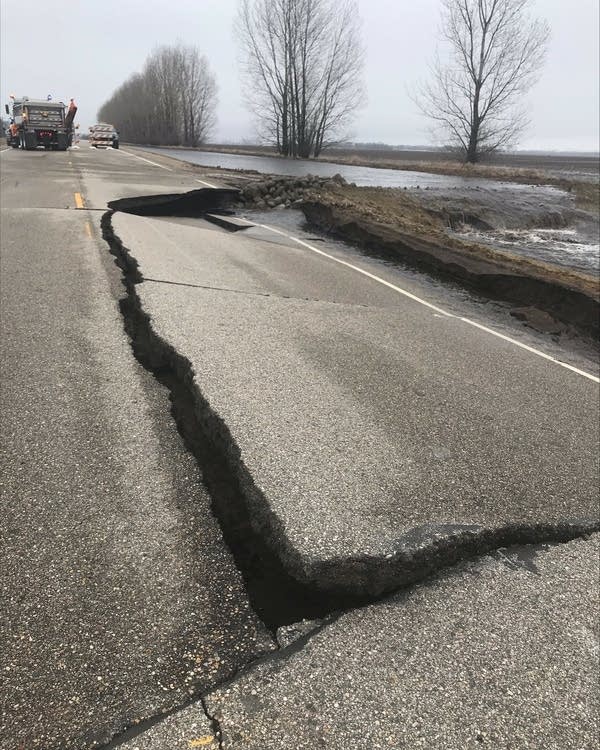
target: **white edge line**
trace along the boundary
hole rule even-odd
[[[458,318],[465,323],[513,344],[542,358],[559,365],[597,383],[600,383],[600,378],[593,375],[555,358],[543,352],[496,331],[476,322],[464,317]]]
[[[211,183],[199,179],[195,179],[195,181],[208,187],[216,189],[218,187],[217,186]]]
[[[361,268],[327,253],[298,238],[265,224],[256,224],[246,219],[241,219],[249,224],[254,225],[283,236],[299,244],[316,253],[353,270],[434,311],[448,318],[454,318],[512,344],[575,373],[596,383],[600,383],[600,378],[594,375],[555,358],[535,348],[522,343],[512,338],[467,318],[454,315],[391,283]]]
[[[168,171],[174,171],[173,168],[168,167],[143,157],[139,156],[128,151],[124,149],[119,150],[128,155],[155,166],[159,167]],[[195,179],[195,181],[210,188],[216,189],[218,187],[211,183],[199,179]]]
[[[118,149],[122,152],[132,157],[140,160],[168,171],[173,171],[173,169],[164,165],[158,163],[132,153],[128,151],[123,149]]]

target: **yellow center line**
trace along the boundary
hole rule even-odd
[[[85,226],[85,231],[87,235],[91,240],[92,237],[92,227],[90,222],[88,221],[86,221]]]
[[[74,193],[75,202],[77,209],[82,209],[86,206],[85,205],[84,201],[80,193],[76,192],[77,193]]]

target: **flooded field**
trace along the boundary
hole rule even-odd
[[[600,269],[600,255],[598,213],[578,207],[572,194],[555,188],[536,186],[525,190],[487,189],[423,192],[420,197],[422,204],[435,211],[445,219],[449,233],[500,250],[537,259],[550,264],[594,274]]]
[[[254,156],[205,151],[153,148],[148,147],[144,150],[155,152],[191,163],[209,167],[236,170],[251,170],[259,173],[300,177],[310,174],[322,177],[331,177],[340,173],[345,180],[358,186],[427,189],[461,187],[466,188],[483,187],[508,188],[512,189],[519,188],[524,189],[528,187],[486,179],[434,174],[416,171],[387,169],[339,164],[320,161],[286,159],[273,156]]]

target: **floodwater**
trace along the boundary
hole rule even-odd
[[[596,243],[583,241],[579,232],[573,228],[559,229],[537,228],[538,229],[500,230],[485,232],[469,230],[458,233],[462,237],[497,248],[534,258],[552,264],[596,275],[600,269],[600,246]]]
[[[414,171],[367,167],[275,157],[243,155],[214,152],[144,147],[144,150],[151,151],[192,163],[212,168],[220,168],[234,170],[253,170],[262,174],[271,174],[298,177],[305,176],[309,174],[321,177],[331,177],[339,173],[350,183],[354,183],[359,186],[398,188],[445,188],[460,187],[464,188],[485,187],[519,189],[527,189],[528,186],[476,178],[432,174]]]
[[[220,168],[234,170],[253,170],[260,173],[301,177],[310,174],[321,177],[330,177],[339,173],[349,182],[362,186],[427,190],[422,195],[423,200],[461,201],[468,198],[472,205],[480,204],[506,213],[493,218],[494,230],[481,232],[470,226],[463,227],[461,235],[495,248],[538,259],[545,262],[594,274],[600,267],[597,218],[579,212],[579,221],[571,223],[574,218],[571,195],[552,187],[524,185],[478,178],[431,174],[422,172],[366,167],[274,157],[243,155],[181,149],[147,148],[151,151],[210,168]],[[559,229],[547,227],[543,216],[535,217],[536,212],[542,214],[550,210],[558,214],[565,214],[565,226]]]

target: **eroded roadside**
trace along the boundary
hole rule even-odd
[[[375,257],[397,262],[460,285],[483,297],[507,303],[514,308],[514,316],[535,330],[556,335],[581,335],[598,346],[600,286],[598,272],[600,265],[600,196],[598,183],[554,178],[539,172],[511,172],[483,167],[473,170],[474,175],[515,181],[496,188],[477,184],[431,189],[356,187],[338,175],[332,178],[263,175],[245,170],[211,169],[212,178],[240,190],[238,208],[265,210],[301,208],[310,227],[342,240]],[[157,157],[191,173],[201,168],[163,154]],[[454,174],[445,163],[434,168],[441,173]]]
[[[487,298],[507,302],[515,307],[516,315],[541,331],[564,332],[573,329],[596,341],[599,333],[600,291],[597,269],[597,241],[598,213],[575,206],[572,200],[553,190],[530,195],[525,191],[512,195],[509,191],[455,190],[448,196],[442,190],[410,191],[386,188],[363,188],[349,185],[341,178],[331,180],[271,178],[241,186],[242,206],[260,209],[294,205],[302,210],[310,226],[341,239],[374,256],[397,261],[447,280],[459,283]],[[580,259],[568,257],[566,239],[579,249]],[[532,234],[539,229],[536,243],[524,248],[527,230]],[[544,245],[539,235],[552,228],[554,233]],[[581,237],[574,236],[573,226],[578,226]],[[563,244],[552,254],[553,243]],[[558,256],[561,263],[551,262]]]

